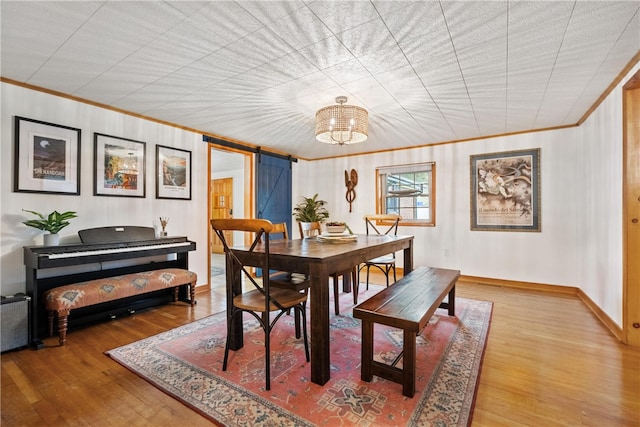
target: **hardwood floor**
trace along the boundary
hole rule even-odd
[[[582,426],[625,427],[640,426],[640,350],[621,345],[576,297],[469,283],[459,283],[456,290],[459,297],[494,301],[492,321],[478,389],[472,426]],[[91,426],[210,426],[209,421],[105,356],[105,351],[175,327],[224,309],[223,293],[216,287],[211,292],[197,294],[198,305],[193,308],[181,303],[171,304],[121,319],[70,332],[66,346],[57,348],[57,338],[46,338],[47,348],[37,351],[29,349],[5,353],[1,357],[1,426],[84,425]],[[383,283],[383,276],[374,276],[373,283]]]

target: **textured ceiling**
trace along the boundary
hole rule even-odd
[[[640,50],[640,1],[227,1],[105,1],[1,1],[1,77],[39,87],[221,137],[308,159],[426,145],[435,143],[576,124]],[[314,141],[315,110],[333,103],[340,94],[369,111],[369,138],[365,143],[335,147]]]

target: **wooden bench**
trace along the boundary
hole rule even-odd
[[[419,267],[379,293],[353,308],[353,317],[362,319],[361,380],[370,382],[375,375],[403,385],[403,396],[413,397],[415,390],[416,352],[416,337],[423,329],[438,308],[446,308],[450,317],[455,315],[455,285],[460,275],[459,270]],[[373,360],[374,328],[375,323],[403,329],[403,350],[390,365]],[[401,357],[403,361],[403,369],[396,367]],[[443,301],[448,293],[448,303]]]
[[[188,270],[176,268],[167,268],[98,279],[56,287],[44,292],[45,305],[48,315],[49,336],[53,335],[54,316],[58,318],[58,333],[60,346],[65,344],[68,325],[68,317],[71,310],[168,288],[174,288],[173,300],[177,302],[180,285],[189,285],[189,296],[191,306],[195,305],[195,287],[197,283],[197,274]]]

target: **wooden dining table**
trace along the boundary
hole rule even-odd
[[[311,361],[311,381],[316,384],[323,385],[330,379],[330,355],[329,278],[334,273],[346,271],[370,259],[403,250],[403,267],[405,274],[413,270],[413,236],[405,235],[390,236],[386,235],[358,235],[353,240],[339,243],[321,240],[316,237],[283,241],[271,241],[269,247],[271,269],[305,274],[310,277],[310,321]],[[256,253],[264,252],[258,247],[251,253],[249,247],[233,246],[242,263],[249,266],[257,266]],[[237,350],[243,347],[243,333],[242,322],[235,322],[231,326],[230,349]],[[228,270],[226,278],[237,277],[236,283],[227,283],[227,305],[231,300],[231,292],[240,293],[242,286],[239,274],[231,274]]]

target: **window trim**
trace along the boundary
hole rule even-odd
[[[376,167],[375,173],[376,191],[376,214],[387,214],[383,211],[384,205],[381,184],[381,175],[389,172],[398,173],[419,171],[423,171],[427,165],[430,165],[431,170],[430,193],[430,208],[431,220],[418,220],[401,218],[398,226],[407,226],[436,227],[436,163],[432,161],[426,162],[389,166]],[[389,221],[376,221],[376,225],[389,225]]]

